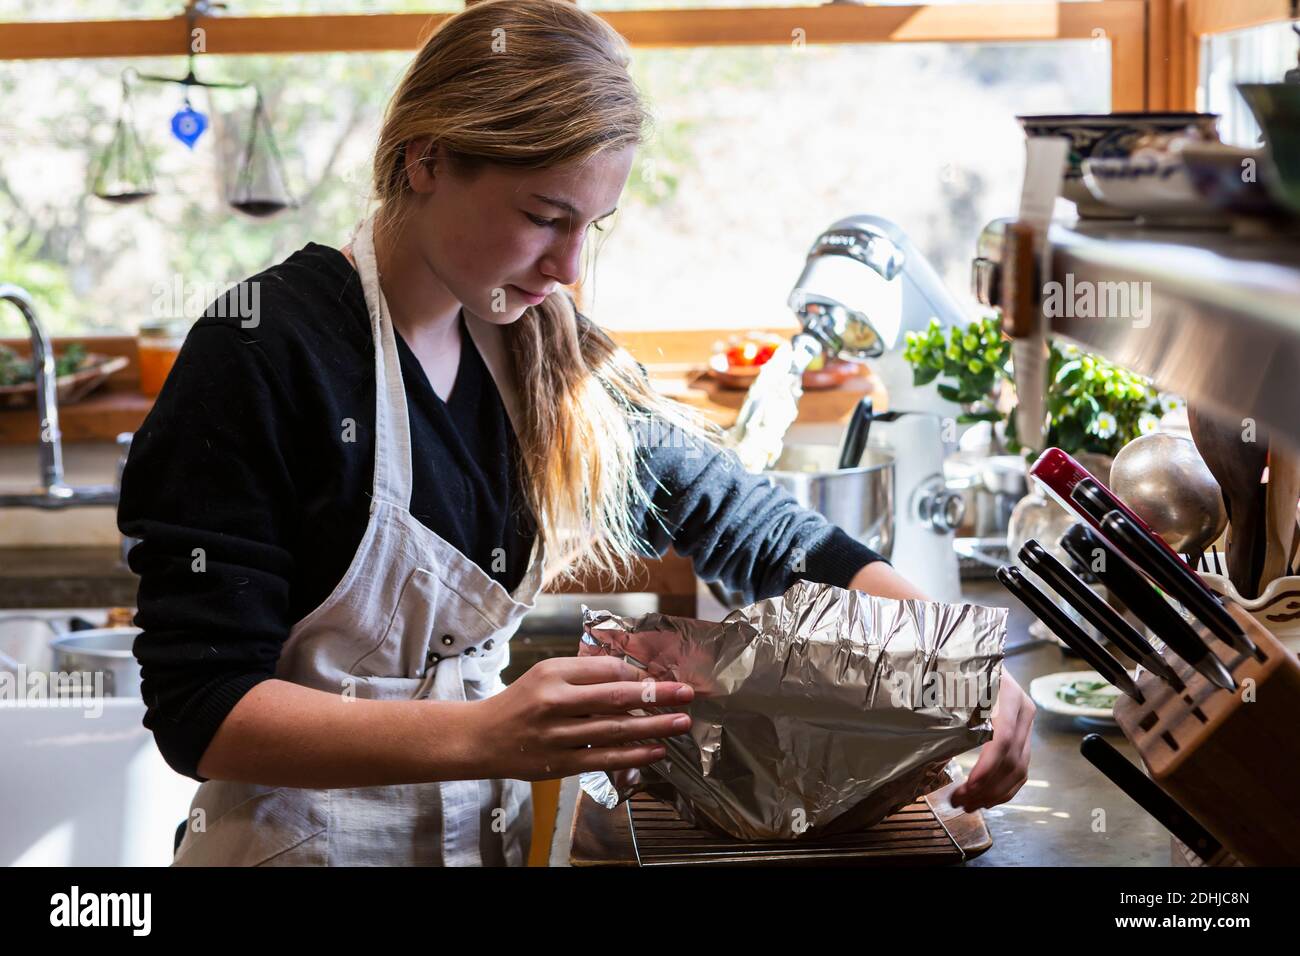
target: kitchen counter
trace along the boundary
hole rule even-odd
[[[83,546],[79,547],[0,547],[0,608],[11,609],[54,608],[135,607],[139,580],[122,561],[119,547]]]
[[[1100,732],[1129,759],[1138,764],[1137,752],[1117,728],[1099,729],[1039,710],[1035,720],[1029,781],[1009,803],[983,811],[994,845],[967,866],[1103,866],[1169,866],[1171,839],[1165,830],[1082,757],[1078,749],[1080,740],[1089,732]],[[995,582],[969,581],[963,583],[964,597],[971,602],[1010,607],[1008,644],[1013,650],[1004,665],[1027,692],[1031,679],[1063,670],[1089,670],[1086,664],[1052,644],[1025,645],[1032,616]],[[551,866],[568,866],[569,838],[574,807],[579,793],[576,776],[563,781],[550,855]],[[968,773],[978,752],[971,752],[956,759]]]

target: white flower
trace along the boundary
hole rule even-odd
[[[1112,437],[1116,432],[1118,427],[1118,423],[1114,415],[1108,412],[1102,412],[1097,415],[1092,424],[1091,430],[1098,437],[1104,439]]]
[[[1144,413],[1139,417],[1137,425],[1139,434],[1143,435],[1152,433],[1158,428],[1159,420],[1154,414],[1148,413]]]
[[[1185,405],[1185,401],[1180,397],[1174,394],[1165,392],[1161,392],[1158,396],[1158,401],[1161,411],[1166,414],[1177,410],[1181,408]]]

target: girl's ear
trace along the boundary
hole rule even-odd
[[[430,137],[423,137],[406,143],[404,157],[406,174],[411,189],[418,194],[427,194],[432,192],[434,187],[434,171],[436,150]]]

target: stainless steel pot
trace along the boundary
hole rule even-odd
[[[764,472],[774,483],[790,492],[802,506],[818,512],[831,522],[887,559],[892,556],[894,537],[894,512],[895,462],[893,455],[870,447],[864,453],[858,468],[837,469],[839,446],[811,444],[786,444],[774,470]],[[708,585],[716,598],[729,607],[737,607],[743,603],[739,594],[731,592],[716,581]]]
[[[51,644],[54,655],[54,671],[65,674],[78,673],[102,674],[103,697],[139,697],[141,680],[140,667],[132,651],[133,641],[142,629],[134,627],[116,627],[77,631],[54,640]]]
[[[772,470],[765,473],[779,486],[789,491],[801,505],[818,512],[852,536],[888,559],[892,554],[894,535],[894,488],[895,464],[893,456],[878,449],[866,449],[858,468],[840,469],[836,467],[839,450],[836,445],[788,444]]]

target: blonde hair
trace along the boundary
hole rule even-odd
[[[565,0],[483,0],[444,21],[418,53],[388,105],[373,166],[378,228],[395,228],[411,194],[404,153],[408,142],[426,137],[442,148],[452,168],[469,176],[489,163],[528,170],[584,161],[601,152],[641,144],[649,118],[629,71],[626,41],[598,17]],[[716,444],[720,432],[696,413],[654,392],[638,363],[593,323],[576,313],[569,296],[558,290],[504,329],[523,409],[518,437],[526,499],[561,576],[574,577],[588,571],[622,577],[643,546],[634,517],[639,509],[655,515],[652,497],[639,481],[637,431],[655,423],[677,426],[688,439]]]

